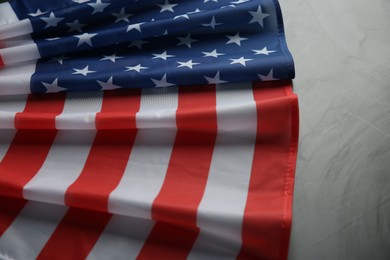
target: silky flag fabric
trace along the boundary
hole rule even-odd
[[[266,83],[244,83],[223,85],[122,91],[118,90],[80,94],[49,94],[2,98],[0,105],[1,114],[12,115],[13,120],[2,117],[0,136],[0,253],[12,259],[136,259],[235,259],[286,259],[291,221],[291,201],[297,144],[298,113],[296,96],[292,94],[289,80]]]
[[[187,1],[133,1],[73,1],[69,0],[55,1],[22,1],[14,0],[9,4],[3,2],[0,31],[0,50],[1,64],[7,68],[0,73],[0,93],[9,94],[38,93],[68,91],[81,91],[135,87],[143,88],[256,81],[261,80],[290,79],[294,77],[293,61],[285,42],[282,19],[278,2],[273,0],[232,1],[228,0],[210,1],[197,0]],[[25,67],[23,74],[17,73],[21,65]]]
[[[52,1],[31,0],[13,0],[0,4],[0,259],[248,259],[287,260],[292,213],[291,208],[298,137],[298,101],[292,91],[293,61],[285,41],[280,7],[276,0],[63,0]]]

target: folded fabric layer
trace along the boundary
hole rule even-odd
[[[102,2],[82,1],[78,4],[70,1],[62,1],[50,7],[47,3],[20,1],[1,4],[0,9],[7,10],[8,22],[0,26],[1,50],[0,48],[1,63],[7,68],[0,71],[0,94],[40,93],[66,91],[80,91],[135,87],[145,88],[205,84],[216,84],[226,82],[246,82],[260,80],[290,79],[294,77],[294,68],[292,58],[285,43],[282,20],[278,2],[271,0],[239,1],[200,1],[110,1]],[[16,71],[21,66],[28,66],[21,78],[16,78]],[[25,82],[29,83],[30,88],[27,92]],[[32,39],[25,38],[31,33]]]
[[[206,106],[196,106],[190,107],[184,112],[177,111],[177,105],[183,92],[196,95],[197,89],[205,91],[204,96],[210,89],[204,86],[192,87],[124,90],[113,90],[101,92],[66,93],[56,93],[41,95],[26,95],[0,96],[0,129],[37,129],[46,130],[54,128],[60,130],[72,130],[89,129],[93,130],[110,129],[175,129],[179,128],[194,131],[208,131],[208,126],[213,125],[214,106],[210,103]],[[218,110],[219,115],[229,119],[233,123],[220,126],[219,131],[241,134],[245,134],[252,123],[250,107],[254,104],[250,98],[227,103]],[[220,84],[216,86],[216,95],[223,95],[230,92],[243,93],[253,86],[259,88],[277,88],[290,84],[290,81],[276,81],[274,82],[238,83]],[[189,120],[199,122],[199,124],[187,124],[178,126],[174,123],[178,112]],[[127,110],[132,100],[128,99],[129,95],[134,96],[140,104],[140,109],[131,113]],[[283,121],[283,108],[275,109],[275,115],[273,119]],[[116,110],[105,111],[104,107],[112,102],[116,104]],[[57,104],[58,108],[55,112],[46,108]],[[287,101],[290,97],[281,97],[280,102]],[[53,116],[55,119],[55,125],[51,124]],[[130,124],[129,121],[136,121],[136,124]],[[148,109],[141,109],[148,105]],[[243,88],[242,92],[238,91]]]
[[[0,103],[2,129],[0,136],[0,253],[16,259],[46,259],[60,254],[67,258],[125,258],[154,259],[162,257],[199,259],[215,257],[249,259],[286,259],[291,221],[291,201],[298,135],[298,118],[297,97],[291,92],[291,81],[276,81],[267,83],[250,83],[144,90],[118,90],[106,91],[98,97],[88,94],[57,94],[31,95],[27,98],[9,97]],[[14,114],[4,121],[6,113]]]

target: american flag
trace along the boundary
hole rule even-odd
[[[279,259],[287,259],[291,219],[291,207],[298,137],[298,105],[296,95],[292,93],[293,62],[285,42],[279,4],[272,0],[185,0],[69,1],[17,0],[0,4],[0,51],[2,67],[0,71],[0,259]]]

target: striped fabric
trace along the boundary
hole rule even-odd
[[[269,83],[247,83],[156,89],[132,90],[115,90],[96,93],[70,94],[61,93],[37,95],[0,97],[0,259],[192,259],[286,259],[291,221],[291,203],[297,144],[298,113],[296,96],[291,92],[291,81],[277,81]]]

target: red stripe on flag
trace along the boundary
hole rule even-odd
[[[85,259],[102,233],[102,227],[105,227],[111,218],[111,214],[102,212],[98,212],[75,208],[70,208],[45,246],[36,259],[55,259],[59,260],[64,259],[64,260],[71,259]]]
[[[1,56],[0,54],[0,68],[3,67],[5,67],[5,65]],[[0,47],[1,47],[1,46],[0,45]]]
[[[29,96],[25,108],[23,112],[16,115],[15,122],[16,126],[19,119],[19,123],[26,113],[44,113],[49,114],[45,122],[47,126],[50,126],[49,130],[40,131],[34,130],[18,130],[6,154],[0,164],[0,194],[11,196],[13,197],[0,197],[0,235],[2,235],[11,224],[25,205],[26,201],[22,199],[23,195],[23,188],[27,182],[31,180],[39,170],[44,162],[56,135],[55,124],[55,118],[63,109],[65,98],[62,94],[58,95],[48,94],[49,95]]]
[[[126,123],[130,128],[130,130],[102,130],[98,131],[83,170],[78,178],[67,190],[65,198],[66,204],[70,206],[103,211],[107,211],[108,196],[111,192],[118,184],[123,175],[137,132],[136,127],[135,114],[139,111],[140,105],[140,91],[136,90],[123,96],[123,91],[106,91],[104,97],[101,112],[97,114],[97,123],[101,127],[105,128],[105,124],[110,124],[110,120],[106,121],[104,114],[120,112],[127,113]],[[118,97],[122,102],[116,103]]]
[[[135,115],[140,107],[140,91],[136,90],[126,94],[120,91],[109,91],[105,92],[103,100],[102,110],[97,116],[97,123],[102,128],[106,128],[107,124],[111,124],[110,120],[106,121],[105,113],[127,113],[126,124],[131,130],[100,130],[97,134],[84,167],[79,177],[67,190],[65,196],[65,201],[68,206],[83,208],[83,210],[75,208],[71,208],[57,228],[43,249],[38,258],[43,259],[82,259],[86,258],[111,218],[111,214],[105,213],[107,210],[109,194],[115,189],[122,177],[130,155],[137,131],[136,128]],[[121,102],[115,102],[118,98]],[[85,210],[91,209],[95,211]]]
[[[55,122],[55,117],[62,113],[64,107],[66,94],[64,93],[51,93],[49,94],[33,95],[29,95],[27,101],[24,111],[16,114],[14,122],[16,129],[56,129]]]
[[[26,114],[48,114],[44,123],[49,130],[18,130],[6,154],[0,164],[0,194],[19,198],[23,198],[23,188],[35,175],[39,170],[44,162],[53,142],[57,132],[55,129],[55,117],[62,112],[64,105],[65,95],[44,95],[34,96],[30,95],[27,101],[26,106],[23,112],[17,114],[15,120],[15,126],[19,122],[24,127],[28,128],[29,123],[23,120]]]
[[[12,223],[14,220],[18,215],[25,205],[27,201],[23,199],[13,198],[12,197],[0,196],[0,238],[3,234]]]
[[[215,87],[202,86],[202,92],[197,88],[188,87],[179,89],[179,100],[176,118],[178,130],[165,180],[160,192],[153,203],[152,216],[156,222],[137,259],[158,259],[162,256],[167,259],[184,259],[189,253],[200,231],[196,225],[197,209],[204,193],[215,143],[217,132],[216,103],[216,96]],[[191,127],[198,130],[191,132]],[[203,116],[192,116],[199,114]],[[208,113],[204,113],[207,109]]]
[[[287,81],[262,84],[254,87],[254,97],[257,104],[257,136],[250,182],[243,223],[242,239],[243,243],[238,259],[287,259],[287,253],[291,222],[291,205],[296,153],[297,151],[298,123],[297,100],[296,96],[286,90],[291,89],[291,83]]]
[[[136,123],[136,112],[138,112],[140,103],[140,90],[115,90],[111,91],[104,91],[104,100],[102,112],[97,114],[95,122],[96,129],[100,130],[109,129],[136,129],[135,121]]]

